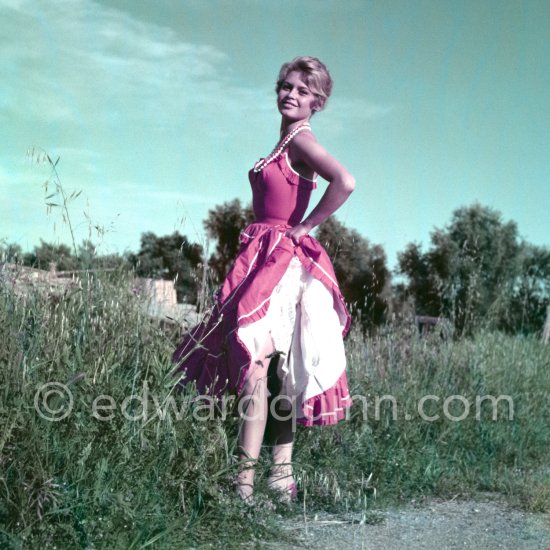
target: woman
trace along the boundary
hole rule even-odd
[[[218,294],[210,316],[186,335],[174,354],[181,386],[195,380],[199,391],[221,396],[226,390],[239,395],[239,411],[243,419],[239,438],[241,466],[235,482],[237,494],[248,503],[252,499],[256,463],[266,431],[273,448],[273,465],[267,484],[289,500],[297,495],[291,467],[294,428],[296,423],[308,426],[333,424],[342,419],[351,403],[346,380],[343,338],[349,327],[350,320],[328,256],[310,232],[338,209],[353,191],[355,182],[351,174],[315,140],[309,121],[313,114],[323,109],[332,89],[332,79],[324,64],[312,57],[299,57],[281,67],[276,88],[278,109],[281,115],[280,141],[269,156],[259,160],[249,174],[256,220],[241,233],[241,249]],[[304,218],[318,174],[330,183],[312,212]]]

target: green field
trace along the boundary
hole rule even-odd
[[[550,503],[550,349],[534,337],[507,336],[496,332],[478,333],[469,339],[443,340],[435,334],[420,338],[413,324],[388,325],[366,338],[356,327],[347,338],[350,390],[355,399],[348,421],[323,429],[298,429],[294,466],[299,486],[299,502],[289,507],[275,502],[264,486],[268,464],[266,452],[258,485],[258,507],[249,508],[232,496],[231,479],[236,470],[237,419],[230,415],[207,415],[191,403],[192,394],[174,394],[170,356],[179,335],[159,326],[146,315],[125,273],[99,277],[87,273],[56,296],[39,288],[16,291],[8,282],[0,280],[0,548],[183,548],[210,544],[228,547],[240,543],[281,538],[280,517],[323,510],[345,510],[365,513],[425,495],[467,496],[483,490],[502,493],[514,504],[532,511],[548,511]],[[63,383],[73,398],[51,395],[44,403],[42,385]],[[141,401],[128,396],[145,396],[144,383],[149,394],[145,413]],[[66,412],[71,411],[60,421],[50,417]],[[178,410],[166,407],[171,401]]]

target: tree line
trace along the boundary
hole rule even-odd
[[[504,221],[499,211],[477,204],[454,210],[448,225],[433,230],[426,251],[419,243],[411,242],[398,256],[398,266],[391,274],[384,249],[331,217],[317,228],[314,235],[327,250],[332,260],[342,292],[354,315],[367,328],[379,326],[391,320],[415,315],[425,315],[450,319],[458,333],[468,333],[480,327],[494,328],[511,333],[535,333],[542,329],[550,299],[550,249],[530,244],[520,237],[514,221]],[[210,211],[203,223],[208,238],[216,244],[208,259],[204,247],[178,232],[163,236],[148,232],[141,234],[140,251],[123,254],[98,255],[93,244],[87,240],[75,251],[63,244],[51,244],[43,241],[30,252],[24,253],[18,244],[0,244],[0,253],[5,261],[16,261],[35,268],[68,271],[80,269],[130,269],[138,276],[174,280],[179,301],[197,304],[210,296],[226,275],[239,249],[239,234],[254,218],[251,207],[236,199],[217,206]]]

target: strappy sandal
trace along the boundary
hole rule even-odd
[[[233,487],[236,495],[240,498],[242,502],[252,507],[255,504],[253,495],[253,491],[247,494],[247,492],[244,488],[249,487],[253,489],[254,485],[246,483],[241,483],[236,480],[233,483]]]
[[[297,500],[297,487],[295,483],[293,482],[288,486],[286,490],[286,495],[287,493],[290,502]]]
[[[275,481],[278,478],[272,478],[267,480],[268,486],[270,489],[278,494],[282,502],[289,503],[294,502],[297,498],[297,487],[295,482],[290,483],[287,487],[282,487],[276,484]]]

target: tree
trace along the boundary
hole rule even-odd
[[[21,247],[17,244],[7,244],[0,243],[0,262],[19,262],[27,266],[49,271],[52,266],[58,271],[72,271],[89,269],[96,270],[126,270],[130,267],[127,258],[118,254],[98,255],[95,245],[90,240],[86,240],[78,247],[76,257],[69,246],[62,244],[57,245],[41,241],[40,246],[34,248],[32,252],[23,253]]]
[[[413,297],[416,310],[426,315],[437,316],[441,314],[441,296],[439,286],[439,282],[434,271],[431,271],[428,256],[422,253],[421,245],[417,243],[409,243],[404,251],[399,256],[399,272],[408,275],[408,285],[399,284],[394,290],[399,302],[405,303],[409,297]]]
[[[97,247],[89,240],[85,240],[78,246],[78,258],[80,269],[89,269],[99,271],[114,272],[127,271],[132,268],[127,255],[120,255],[115,253],[103,255],[98,254]]]
[[[23,264],[44,270],[48,270],[53,267],[56,271],[72,271],[78,269],[78,258],[73,255],[70,247],[64,244],[56,244],[46,243],[42,239],[39,246],[35,246],[34,251],[23,255]]]
[[[15,243],[8,243],[5,241],[0,241],[0,263],[8,262],[9,263],[17,263],[23,260],[23,256],[21,246]]]
[[[240,246],[239,237],[242,230],[248,225],[254,221],[254,214],[251,205],[243,207],[239,199],[234,199],[233,201],[227,202],[217,206],[208,212],[208,217],[203,223],[209,237],[216,240],[216,248],[209,260],[209,264],[213,271],[217,283],[221,283],[228,272],[236,256]]]
[[[317,240],[324,246],[332,260],[338,282],[345,300],[359,312],[361,320],[365,326],[380,325],[386,318],[390,302],[390,273],[386,266],[386,256],[382,247],[378,245],[372,245],[355,230],[348,229],[335,218],[331,216],[317,228],[316,235]]]
[[[431,236],[431,249],[423,254],[418,244],[409,244],[404,252],[398,257],[398,271],[408,278],[407,292],[413,297],[418,314],[449,316],[459,331],[469,331],[481,324],[500,327],[509,314],[513,296],[517,289],[517,281],[521,274],[521,256],[522,246],[519,242],[516,224],[512,221],[503,222],[500,213],[487,207],[476,204],[455,210],[449,225],[441,229],[435,229]]]
[[[136,273],[141,276],[169,280],[175,280],[175,285],[179,301],[195,303],[198,295],[198,283],[197,270],[202,261],[203,250],[201,246],[195,243],[190,243],[186,237],[177,232],[170,235],[158,237],[153,232],[147,232],[141,235],[141,244],[139,253],[129,255],[129,260],[135,267]]]
[[[550,303],[550,249],[536,246],[523,242],[521,253],[520,273],[516,281],[511,302],[510,312],[502,322],[502,328],[514,332],[531,333],[540,331],[545,323],[547,307]]]

